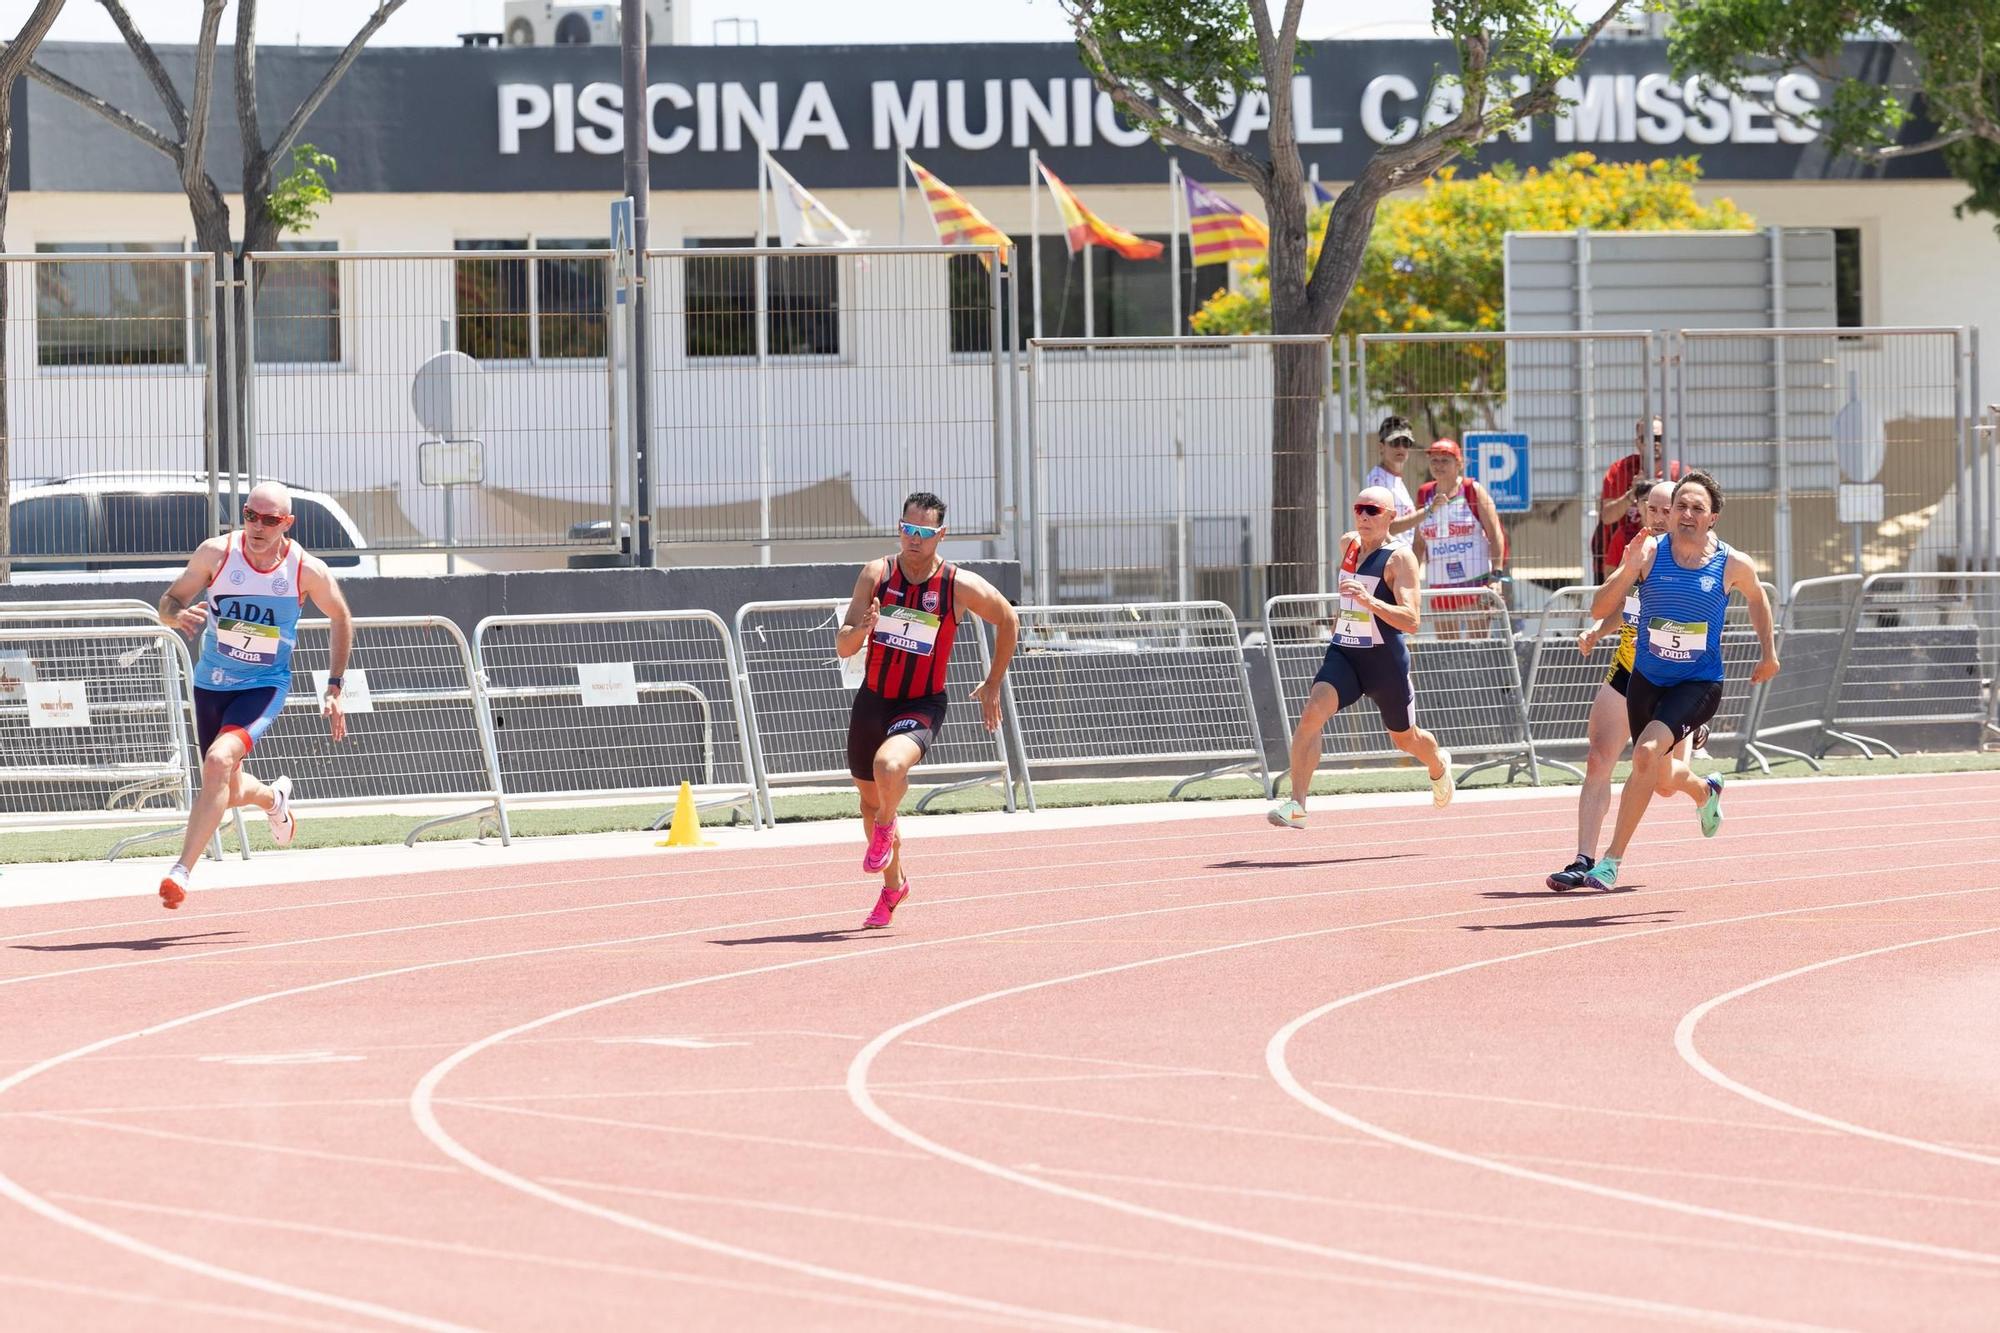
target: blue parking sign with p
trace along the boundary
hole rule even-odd
[[[1528,435],[1523,432],[1466,432],[1462,440],[1468,475],[1479,482],[1491,494],[1499,513],[1527,513],[1532,507],[1532,494]]]

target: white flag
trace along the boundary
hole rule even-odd
[[[813,246],[858,246],[865,243],[866,234],[853,230],[767,154],[764,158],[776,206],[780,244],[786,247]]]

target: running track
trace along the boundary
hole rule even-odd
[[[1721,838],[1703,842],[1687,805],[1660,809],[1627,863],[1632,891],[1553,897],[1539,883],[1570,845],[1574,796],[1317,812],[1311,832],[1288,834],[1249,816],[1043,830],[1025,817],[998,833],[944,838],[909,825],[915,891],[889,932],[853,931],[873,899],[851,846],[761,847],[200,893],[177,915],[128,899],[0,910],[0,1324],[12,1329],[1464,1328],[1993,1328],[2000,1295],[2000,773],[1733,788]]]

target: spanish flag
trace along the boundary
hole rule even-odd
[[[1001,247],[1003,262],[1013,244],[1010,238],[987,220],[968,200],[911,159],[904,157],[922,190],[933,217],[939,244],[945,246],[975,246],[996,245]]]
[[[1096,245],[1111,249],[1125,258],[1138,260],[1158,258],[1164,248],[1160,242],[1144,240],[1129,232],[1106,223],[1086,208],[1069,188],[1043,163],[1037,163],[1055,199],[1064,221],[1069,252],[1072,256],[1088,246]]]
[[[1243,211],[1223,196],[1189,178],[1182,177],[1187,197],[1192,260],[1196,266],[1237,261],[1255,261],[1267,253],[1269,235],[1267,227],[1254,216]]]

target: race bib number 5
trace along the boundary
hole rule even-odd
[[[903,607],[883,607],[879,614],[874,635],[875,641],[885,647],[927,657],[933,654],[941,621],[939,616],[913,608]]]
[[[1648,623],[1648,641],[1653,653],[1663,660],[1684,662],[1693,660],[1706,652],[1708,627],[1705,622],[1677,622],[1656,616]]]

